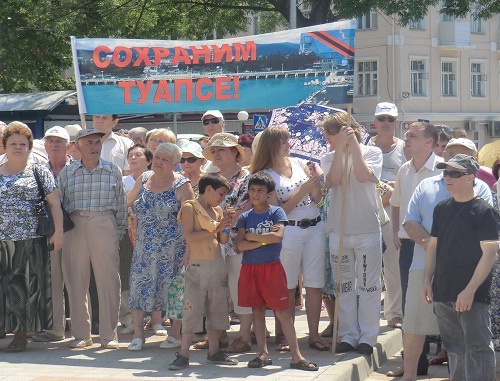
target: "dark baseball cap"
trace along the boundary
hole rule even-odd
[[[474,157],[468,155],[462,154],[458,154],[453,157],[447,162],[441,162],[437,164],[437,169],[444,169],[448,166],[458,169],[466,170],[470,173],[476,175],[479,168],[479,164],[477,162]]]
[[[106,134],[95,129],[81,129],[77,134],[75,140],[75,142],[78,142],[79,139],[88,136],[93,135],[95,134],[100,136],[101,137],[105,135]]]

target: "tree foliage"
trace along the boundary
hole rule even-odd
[[[258,13],[260,18],[259,32],[272,32],[277,26],[285,27],[289,20],[290,0],[251,0],[245,1],[223,0],[2,0],[0,16],[0,92],[24,92],[36,90],[56,90],[73,88],[74,82],[61,79],[61,71],[71,66],[70,35],[80,38],[91,37],[141,38],[156,39],[201,39],[212,38],[214,29],[218,38],[243,31],[247,28],[248,16]],[[429,7],[437,5],[440,0],[297,0],[297,27],[309,26],[363,15],[371,9],[377,8],[387,14],[392,14],[400,24],[405,25],[426,15]],[[468,0],[443,0],[442,12],[460,17],[468,15],[472,3]],[[476,0],[480,7],[477,17],[488,18],[500,11],[500,0]]]

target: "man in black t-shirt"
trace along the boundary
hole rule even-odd
[[[439,203],[434,209],[430,243],[427,247],[422,298],[428,303],[434,302],[434,307],[442,340],[448,352],[450,371],[450,380],[466,380],[491,381],[495,380],[495,354],[493,349],[489,309],[490,297],[491,271],[495,262],[498,245],[498,214],[487,202],[476,196],[473,187],[479,165],[473,157],[459,153],[447,162],[438,164],[437,168],[442,168],[447,190],[453,197]]]

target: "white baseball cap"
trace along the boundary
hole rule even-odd
[[[473,141],[469,139],[465,138],[453,138],[447,143],[446,148],[453,146],[457,146],[458,145],[463,146],[471,150],[475,153],[477,152],[477,149]]]
[[[76,138],[77,133],[83,129],[77,124],[69,124],[71,125],[67,125],[64,127],[67,132],[68,132],[70,139],[71,142],[74,142]]]
[[[382,115],[389,115],[395,117],[399,116],[398,115],[398,111],[397,106],[392,103],[386,102],[382,102],[377,104],[375,111],[375,116]]]
[[[59,126],[54,126],[49,129],[45,132],[44,139],[50,136],[58,137],[64,139],[68,142],[70,141],[70,137],[68,133],[63,127]]]
[[[201,118],[202,121],[206,116],[212,116],[218,118],[222,120],[224,120],[224,118],[222,114],[219,110],[207,110],[203,115]]]

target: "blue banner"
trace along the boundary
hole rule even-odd
[[[81,114],[116,114],[203,111],[209,109],[231,110],[260,108],[269,109],[296,104],[315,97],[317,101],[328,98],[336,103],[350,103],[347,99],[352,92],[354,65],[354,48],[355,26],[354,19],[311,27],[229,39],[198,41],[176,41],[113,39],[71,39],[80,110]]]

